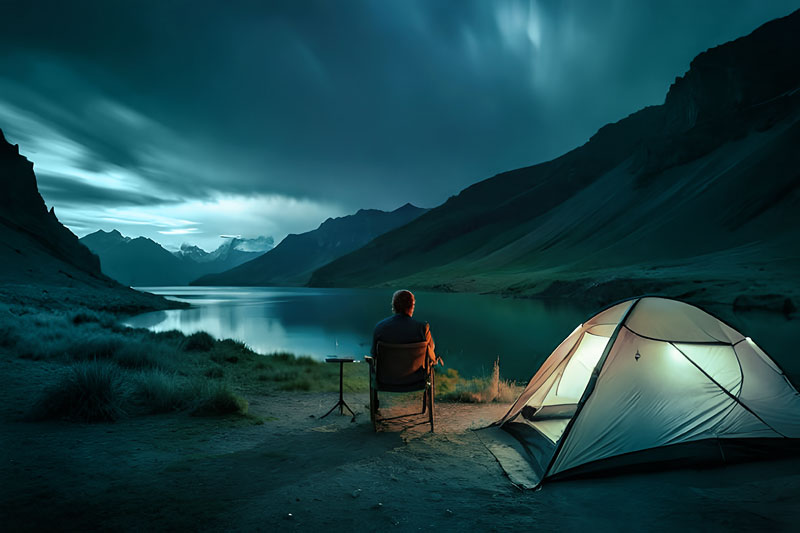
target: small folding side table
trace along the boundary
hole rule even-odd
[[[320,418],[324,418],[333,412],[338,407],[342,416],[344,413],[344,409],[346,409],[351,413],[352,417],[351,422],[355,422],[355,414],[346,403],[343,398],[343,365],[346,363],[357,363],[361,362],[353,359],[354,358],[332,356],[324,358],[326,363],[339,363],[340,367],[339,378],[339,398],[337,403],[324,415]]]

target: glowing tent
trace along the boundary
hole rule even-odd
[[[545,479],[652,461],[679,460],[686,457],[726,460],[740,452],[800,437],[800,395],[776,364],[754,342],[711,315],[689,304],[664,298],[644,297],[622,302],[604,310],[574,330],[545,361],[503,419],[496,424],[516,438],[505,437],[489,446],[513,481],[532,488]]]

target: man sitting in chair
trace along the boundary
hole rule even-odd
[[[415,320],[412,317],[415,305],[415,297],[409,290],[399,290],[394,293],[392,299],[392,310],[394,315],[383,320],[375,326],[371,351],[373,357],[377,355],[377,344],[380,340],[385,343],[398,344],[416,343],[424,341],[428,343],[428,355],[431,367],[435,365],[437,360],[434,350],[435,346],[428,323]]]

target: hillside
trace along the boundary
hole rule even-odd
[[[406,226],[383,235],[361,249],[317,270],[309,281],[312,286],[406,286],[441,290],[502,292],[516,295],[577,296],[606,301],[645,292],[661,292],[698,301],[731,301],[741,294],[772,292],[797,294],[800,252],[796,243],[800,226],[800,56],[800,11],[766,24],[747,36],[698,54],[685,75],[675,80],[662,105],[645,108],[618,122],[601,128],[586,144],[554,160],[499,175],[476,184]]]
[[[352,215],[336,218],[329,218],[316,229],[305,233],[288,235],[276,247],[260,257],[231,270],[214,275],[205,276],[192,282],[191,285],[270,286],[296,286],[305,284],[314,270],[362,246],[381,234],[408,223],[427,210],[407,204],[391,212],[370,209],[363,209]]]
[[[32,304],[41,302],[52,308],[78,302],[91,307],[113,310],[161,309],[169,306],[165,299],[151,295],[140,293],[124,287],[102,274],[98,258],[79,242],[78,238],[58,221],[53,208],[48,210],[38,190],[32,163],[19,153],[19,147],[8,143],[0,130],[0,259],[0,299],[8,303],[17,301]]]
[[[195,246],[184,245],[179,252],[170,252],[154,241],[144,237],[131,238],[124,236],[117,230],[107,232],[100,230],[79,239],[83,244],[100,257],[101,270],[112,278],[128,286],[155,286],[184,285],[201,275],[223,271],[262,255],[264,251],[245,251],[238,248],[245,248],[253,241],[262,247],[271,244],[271,239],[264,238],[252,239],[229,239],[214,251],[209,253]]]

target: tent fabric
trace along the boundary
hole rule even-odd
[[[506,415],[496,424],[518,438],[534,466],[536,482],[614,457],[664,447],[692,449],[675,445],[717,439],[773,439],[800,438],[800,395],[780,369],[753,341],[698,307],[666,298],[644,297],[623,302],[602,311],[577,328],[550,355]]]

